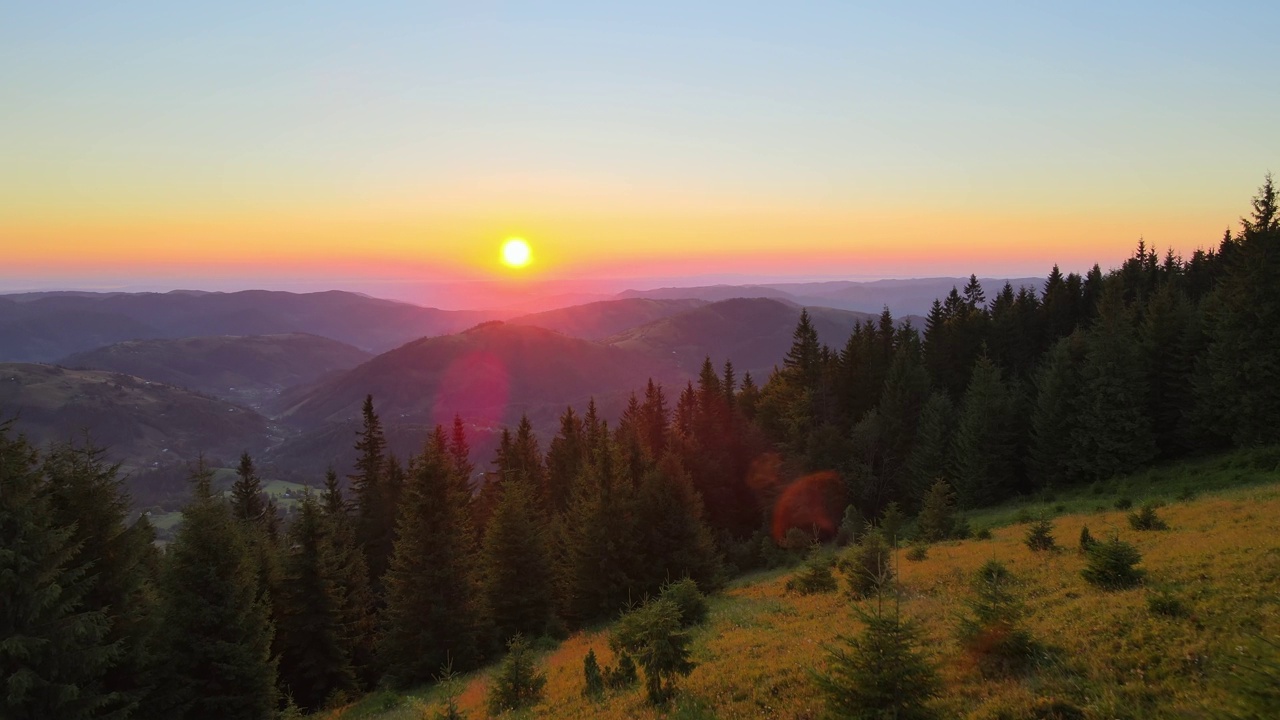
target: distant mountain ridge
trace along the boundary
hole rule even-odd
[[[963,288],[969,278],[940,277],[898,280],[846,281],[669,287],[647,290],[629,290],[619,293],[618,298],[693,299],[716,301],[737,298],[769,298],[788,301],[805,306],[818,306],[878,314],[886,306],[895,316],[926,315],[935,299],[943,299],[953,287]],[[1044,278],[1022,277],[1018,278],[978,278],[987,296],[992,298],[1008,281],[1016,290],[1023,285],[1034,287],[1038,292],[1043,289]]]
[[[307,333],[330,338],[370,352],[381,352],[421,337],[455,332],[495,317],[492,313],[477,311],[449,311],[423,307],[339,291],[300,294],[276,291],[251,290],[231,293],[178,291],[166,293],[28,293],[0,298],[0,361],[53,361],[68,355],[127,340],[225,335],[265,335],[289,333]]]
[[[507,321],[512,324],[536,326],[556,331],[569,336],[591,340],[600,340],[641,325],[706,305],[708,301],[700,299],[674,299],[625,298],[621,299],[598,301],[516,317]]]

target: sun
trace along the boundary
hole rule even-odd
[[[509,267],[516,268],[521,268],[527,266],[531,259],[532,254],[530,246],[526,241],[520,238],[510,238],[503,243],[501,250],[501,259],[503,263]]]

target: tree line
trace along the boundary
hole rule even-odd
[[[1240,230],[1188,259],[1139,248],[1118,270],[1063,275],[1055,266],[1042,291],[1005,285],[989,302],[977,278],[934,303],[922,332],[885,311],[875,322],[858,324],[842,348],[824,347],[803,310],[788,354],[763,385],[709,359],[672,401],[651,380],[611,427],[593,406],[566,409],[544,452],[527,418],[503,435],[490,471],[478,482],[462,420],[434,429],[414,456],[401,460],[390,453],[371,396],[364,401],[355,470],[344,482],[331,470],[321,491],[304,496],[287,524],[264,494],[251,457],[243,455],[229,498],[214,490],[211,470],[197,461],[180,531],[161,553],[145,515],[132,523],[117,471],[93,446],[62,445],[41,452],[0,424],[0,595],[0,668],[7,679],[0,715],[17,718],[268,717],[284,707],[313,711],[382,684],[409,687],[495,659],[514,637],[557,636],[639,606],[671,582],[689,577],[704,591],[769,560],[790,531],[823,537],[861,517],[896,526],[952,487],[962,508],[980,506],[1070,483],[1097,482],[1159,460],[1280,439],[1280,235],[1273,184],[1268,176]],[[830,523],[778,511],[815,472],[834,479],[813,502],[835,508]]]

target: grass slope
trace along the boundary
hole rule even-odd
[[[1280,632],[1280,454],[1274,449],[1239,453],[1144,473],[1107,484],[1113,490],[1063,500],[1088,504],[1084,511],[1064,513],[1052,521],[1061,552],[1033,553],[1024,545],[1025,526],[1013,523],[994,528],[991,539],[931,545],[927,559],[913,563],[900,556],[901,613],[919,622],[946,689],[937,706],[941,717],[978,719],[1056,717],[1036,712],[1052,699],[1079,708],[1085,718],[1231,717],[1238,682],[1233,665],[1254,634],[1275,638]],[[815,718],[823,713],[813,674],[826,666],[824,645],[860,629],[844,592],[804,597],[785,593],[786,571],[746,576],[712,600],[710,621],[696,632],[694,673],[682,681],[677,701],[664,713],[648,707],[639,688],[593,702],[583,697],[582,658],[593,648],[603,664],[613,662],[606,629],[580,632],[545,653],[541,664],[549,679],[544,701],[520,717],[580,718]],[[1048,649],[1037,670],[1019,679],[985,680],[956,645],[956,624],[970,594],[968,579],[991,558],[1002,560],[1018,577],[1027,609],[1026,626]],[[1145,585],[1120,592],[1102,592],[1081,580],[1084,558],[1074,550],[1082,526],[1087,524],[1095,538],[1117,534],[1140,549],[1147,574]],[[395,720],[426,717],[440,706],[438,687],[403,696],[380,693],[324,717]],[[1134,500],[1182,495],[1188,481],[1202,491],[1196,498],[1174,501],[1160,510],[1170,529],[1141,533],[1130,529],[1125,512],[1109,509],[1122,494],[1141,493]],[[468,717],[482,718],[490,670],[464,677],[459,704]],[[1147,599],[1159,589],[1169,589],[1188,610],[1182,618],[1152,614]],[[1017,516],[1018,505],[986,513],[976,527]]]

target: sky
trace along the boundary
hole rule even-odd
[[[1023,276],[1121,263],[1139,240],[1183,254],[1214,244],[1243,213],[1266,172],[1280,169],[1280,82],[1273,56],[1280,5],[1274,2],[940,3],[682,3],[492,2],[334,3],[0,2],[0,292],[45,287],[339,288],[372,291],[434,283],[549,284],[564,290],[683,282],[987,275]],[[501,242],[517,235],[533,246],[533,263],[517,271],[498,263]]]

